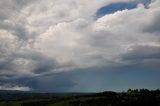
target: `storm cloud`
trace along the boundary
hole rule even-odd
[[[0,83],[0,89],[17,90],[57,91],[57,92],[70,91],[78,91],[78,85],[83,86],[82,82],[75,77],[79,72],[84,73],[89,70],[89,75],[96,75],[90,73],[98,73],[99,68],[103,68],[106,73],[111,71],[118,72],[123,70],[125,71],[137,67],[137,70],[147,70],[149,65],[151,71],[160,69],[159,65],[160,61],[160,42],[159,29],[160,27],[158,23],[160,23],[159,17],[160,3],[158,0],[140,0],[142,1],[134,0],[115,0],[117,1],[109,0],[82,0],[80,1],[74,0],[2,0],[0,2]],[[134,8],[120,8],[115,11],[111,11],[108,13],[104,10],[101,9],[108,6],[114,7],[110,5],[121,3],[133,5],[129,3],[134,3]],[[52,83],[54,84],[48,88],[48,87]],[[90,71],[94,69],[98,71]],[[86,88],[90,86],[86,86]]]

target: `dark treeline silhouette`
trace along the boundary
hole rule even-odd
[[[160,90],[137,89],[128,89],[128,91],[124,92],[117,92],[107,91],[99,93],[76,93],[59,93],[61,94],[55,93],[24,93],[26,92],[11,93],[7,91],[6,93],[4,92],[0,92],[0,106],[160,106]]]

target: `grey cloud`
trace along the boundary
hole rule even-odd
[[[22,25],[21,24],[13,26],[13,30],[14,30],[13,34],[19,38],[20,40],[27,41],[29,39],[33,39],[35,37],[36,33],[29,33],[25,27]],[[34,36],[34,34],[35,34],[35,35]]]
[[[38,81],[36,82],[36,86],[35,87],[35,83],[31,84],[33,88],[35,91],[46,92],[65,92],[63,91],[67,92],[71,90],[76,84],[76,82],[74,82],[74,78],[72,72],[61,72],[63,73],[54,74],[47,76],[39,77],[34,80]]]
[[[153,71],[159,71],[160,65],[159,67],[160,61],[160,47],[158,46],[159,47],[155,46],[148,46],[136,45],[138,46],[134,46],[131,48],[133,49],[128,52],[124,54],[123,54],[121,62],[122,61],[127,64],[121,66],[124,68],[122,69],[127,70],[138,70]]]
[[[36,33],[31,32],[33,33],[31,33],[28,31],[24,24],[20,23],[13,23],[15,24],[11,23],[2,21],[0,23],[0,29],[5,30],[11,33],[15,36],[19,38],[19,40],[24,40],[22,41],[26,42],[30,39],[32,39],[36,37]]]
[[[0,79],[14,79],[24,77],[26,76],[31,77],[39,75],[41,76],[53,74],[55,71],[55,70],[67,67],[68,67],[72,64],[61,65],[55,60],[44,55],[38,52],[34,52],[26,51],[24,52],[20,52],[14,53],[6,57],[3,57],[3,61],[0,61],[0,74],[1,78]]]
[[[155,33],[160,33],[160,14],[158,13],[156,14],[155,15],[152,20],[151,23],[144,28],[144,32]]]
[[[15,16],[19,14],[22,8],[32,1],[32,2],[35,0],[2,0],[4,1],[0,1],[0,12],[1,16],[0,14],[0,20],[3,20],[11,18],[13,16]]]
[[[32,71],[36,74],[48,73],[49,72],[55,69],[57,69],[61,67],[57,65],[59,64],[53,59],[49,59],[51,58],[46,57],[43,55],[39,55],[38,57],[36,53],[35,56],[31,56],[31,60],[32,59],[37,62],[36,63],[35,67]]]
[[[74,80],[81,71],[77,72],[78,69],[89,70],[88,68],[99,70],[95,67],[101,67],[106,66],[106,71],[111,70],[111,67],[115,68],[118,64],[128,67],[130,67],[121,63],[126,62],[135,62],[140,63],[144,68],[148,65],[159,67],[158,65],[160,57],[160,50],[158,40],[160,38],[153,33],[143,33],[139,30],[146,28],[144,24],[146,22],[150,22],[149,26],[146,32],[159,32],[159,25],[155,23],[159,23],[159,15],[156,16],[152,23],[151,17],[158,13],[153,10],[158,7],[151,7],[147,9],[142,7],[138,7],[132,10],[119,11],[114,14],[107,15],[96,20],[93,19],[97,9],[113,1],[106,2],[106,0],[93,0],[90,6],[90,1],[82,0],[81,1],[69,0],[70,2],[63,0],[58,0],[54,2],[51,0],[1,0],[0,5],[0,79],[1,85],[6,84],[21,86],[27,86],[39,91],[69,91],[78,83]],[[128,52],[126,48],[131,48],[132,50]],[[69,4],[74,1],[75,5]],[[59,68],[62,73],[57,71]],[[154,44],[158,46],[152,46],[151,44]],[[118,71],[118,68],[112,71]],[[76,72],[72,74],[71,70]],[[141,67],[137,63],[137,67]],[[67,73],[63,71],[71,71]],[[125,0],[117,0],[120,1],[127,1]],[[134,13],[135,17],[132,17]],[[148,17],[144,16],[147,14]],[[71,68],[74,67],[74,70]],[[138,46],[131,46],[136,45]]]
[[[36,82],[35,78],[27,76],[22,76],[24,77],[17,78],[11,79],[13,78],[7,79],[0,79],[0,85],[8,85],[6,84],[12,85],[25,86],[34,87],[34,84],[36,87],[37,80]]]
[[[30,77],[24,76],[25,77],[18,78],[14,78],[14,80],[11,76],[9,79],[0,79],[0,85],[1,89],[6,90],[27,90],[25,91],[33,90],[34,86],[36,86],[36,80],[35,79]]]
[[[71,90],[76,84],[75,80],[74,82],[74,76],[77,74],[70,72],[61,72],[63,73],[52,74],[45,76],[33,77],[29,77],[25,76],[20,78],[12,79],[6,79],[0,80],[0,86],[25,86],[30,88],[34,91],[43,92],[64,92],[64,91],[66,92]]]
[[[127,60],[138,60],[153,59],[160,59],[160,47],[158,46],[149,46],[145,45],[147,46],[136,45],[136,46],[131,47],[131,51],[130,51],[122,57],[124,58],[122,59]]]
[[[26,55],[28,54],[18,54],[20,55],[16,54],[13,54],[6,57],[3,57],[3,61],[0,62],[0,70],[1,70],[0,72],[1,78],[8,78],[12,79],[17,77],[19,76],[19,72],[17,71],[24,70],[29,71],[33,71],[32,69],[34,68],[31,68],[35,66],[31,64],[33,64],[33,61],[36,61],[37,63],[37,59],[35,58],[31,58],[35,56],[33,54],[32,57],[28,55],[30,55],[31,54]],[[20,62],[25,62],[26,61],[30,62],[25,64],[27,64],[26,66],[23,64]],[[17,59],[21,59],[20,61]],[[20,63],[16,63],[19,61]],[[38,59],[40,60],[39,57]]]
[[[34,0],[12,0],[14,1],[20,6],[25,6],[29,4],[30,3],[34,3],[36,1]]]
[[[33,4],[33,0],[4,0],[6,1],[2,0],[4,1],[0,1],[0,29],[3,30],[10,32],[11,34],[17,37],[21,40],[23,40],[23,42],[25,42],[29,39],[30,39],[34,38],[36,34],[32,32],[29,32],[27,28],[26,29],[27,22],[25,18],[23,18],[25,15],[26,14],[22,12],[23,8],[25,7],[32,1]],[[18,17],[21,16],[21,18]]]
[[[0,21],[0,29],[4,29],[8,30],[12,28],[12,25],[10,23],[2,21]]]

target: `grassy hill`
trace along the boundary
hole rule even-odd
[[[129,90],[126,92],[119,93],[113,92],[92,93],[88,94],[80,93],[56,93],[24,93],[26,92],[18,93],[0,93],[0,106],[140,106],[160,106],[160,90],[157,90],[151,91],[144,89],[140,89],[142,90]]]

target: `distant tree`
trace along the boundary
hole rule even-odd
[[[130,90],[129,88],[127,92],[129,93],[132,92],[131,88]]]
[[[138,93],[138,89],[136,89],[135,88],[134,93]]]

